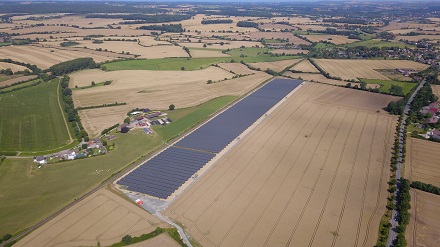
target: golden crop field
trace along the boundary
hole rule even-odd
[[[439,41],[440,39],[440,35],[417,35],[415,36],[396,36],[395,40],[406,40],[416,42],[420,40],[425,39],[431,41]]]
[[[376,79],[389,80],[389,78],[376,71],[378,69],[387,69],[406,68],[410,68],[418,70],[422,70],[427,69],[428,65],[407,60],[358,60],[336,59],[316,59],[317,64],[324,70],[334,77],[339,77],[343,79],[356,79],[361,78]]]
[[[302,60],[300,59],[293,59],[289,60],[284,60],[272,62],[266,62],[250,63],[251,66],[261,69],[263,71],[267,71],[265,70],[270,69],[277,72],[280,72],[286,68],[293,65],[298,62]]]
[[[293,71],[298,71],[306,73],[320,73],[318,69],[312,64],[311,64],[309,60],[305,59],[304,60],[297,64],[290,69]]]
[[[116,58],[114,56],[110,57],[110,56],[101,55],[97,53],[96,54],[84,51],[72,51],[64,49],[50,48],[41,47],[36,45],[27,45],[25,46],[12,46],[0,47],[0,57],[9,58],[13,60],[37,65],[40,69],[47,69],[53,65],[62,62],[71,60],[77,58],[85,57],[89,57],[93,58],[95,62],[101,62],[113,60]]]
[[[121,241],[122,237],[128,234],[133,236],[137,236],[154,231],[157,227],[161,227],[165,228],[170,226],[147,212],[106,189],[101,189],[79,203],[56,217],[37,229],[14,245],[17,246],[96,246],[98,240],[101,245],[107,246]]]
[[[202,176],[167,208],[164,213],[168,216],[184,225],[192,236],[203,246],[371,246],[376,243],[379,222],[385,210],[389,175],[389,163],[396,117],[376,112],[384,107],[393,97],[314,83],[308,83],[298,90],[247,135],[241,139]]]
[[[145,70],[104,72],[100,70],[90,70],[82,71],[71,74],[70,87],[90,85],[92,81],[101,82],[109,80],[113,81],[111,85],[78,90],[73,90],[73,99],[77,107],[84,106],[99,105],[117,102],[124,102],[128,105],[79,111],[84,127],[93,136],[99,134],[102,130],[123,120],[129,110],[138,107],[162,110],[167,109],[170,104],[174,104],[178,108],[194,106],[220,96],[229,95],[241,95],[249,91],[271,76],[262,72],[240,78],[230,79],[235,75],[220,68],[210,67],[202,70],[190,71],[149,71]],[[208,79],[216,83],[207,84]],[[229,79],[222,82],[225,78]]]
[[[440,97],[440,85],[431,85],[431,87],[433,91],[433,93],[439,97]]]
[[[218,66],[223,69],[229,72],[239,75],[245,75],[254,74],[256,71],[249,69],[247,66],[240,63],[219,63]]]
[[[430,141],[413,138],[408,138],[407,155],[407,162],[405,171],[406,173],[406,177],[411,181],[420,181],[428,184],[432,184],[436,186],[440,187],[440,162],[438,159],[438,155],[440,152],[440,143],[436,143]]]
[[[440,246],[440,196],[414,189],[410,189],[411,197],[411,207],[410,211],[411,217],[410,221],[406,228],[406,239],[409,246]]]
[[[23,66],[10,63],[0,62],[0,70],[9,69],[11,69],[14,73],[18,71],[30,70],[28,68]]]
[[[311,44],[309,42],[295,36],[292,33],[288,32],[252,32],[254,33],[247,34],[250,38],[254,40],[267,39],[288,39],[289,43],[292,43],[296,45],[302,45],[300,44],[309,45]]]
[[[320,35],[302,35],[313,42],[327,41],[337,45],[342,44],[352,43],[360,40],[355,39],[350,39],[346,36],[338,35],[324,35],[318,34]]]
[[[43,23],[46,25],[66,24],[70,26],[75,25],[80,27],[91,28],[104,27],[108,25],[116,25],[124,19],[120,19],[114,18],[116,19],[90,18],[86,18],[83,16],[65,16],[61,18],[52,19],[32,20],[18,20],[13,22],[19,24],[32,25]]]
[[[16,77],[12,79],[10,79],[3,81],[0,82],[0,87],[7,86],[8,86],[15,83],[29,80],[34,79],[38,77],[37,75],[29,75],[27,76],[22,76]]]

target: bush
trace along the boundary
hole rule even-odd
[[[174,104],[170,104],[172,105],[169,105],[169,110],[174,110],[175,109],[175,105]]]

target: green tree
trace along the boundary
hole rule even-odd
[[[132,236],[130,235],[126,235],[122,238],[122,242],[126,244],[130,244],[132,240]]]
[[[91,83],[92,86],[95,86],[96,84],[93,80]]]
[[[131,120],[130,117],[128,117],[124,119],[124,123],[130,123]]]
[[[169,110],[174,110],[175,109],[175,105],[174,104],[170,104],[172,105],[169,105]]]

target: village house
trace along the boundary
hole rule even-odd
[[[41,166],[47,164],[47,160],[45,156],[35,156],[33,162],[34,162],[40,165]]]

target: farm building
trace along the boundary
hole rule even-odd
[[[34,162],[40,165],[43,165],[47,164],[47,160],[45,156],[35,156],[33,162]]]

